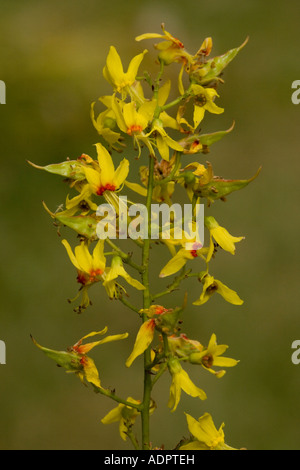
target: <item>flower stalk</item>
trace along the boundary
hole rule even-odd
[[[225,368],[235,367],[239,361],[222,355],[229,347],[224,344],[218,345],[214,331],[203,343],[182,332],[182,310],[198,308],[212,299],[216,293],[232,305],[239,306],[244,303],[237,292],[230,288],[212,274],[211,268],[214,258],[220,254],[235,255],[243,236],[234,236],[210,213],[212,205],[245,187],[257,177],[240,180],[225,179],[215,176],[211,162],[203,161],[213,144],[229,134],[234,128],[203,135],[201,128],[202,122],[208,113],[218,116],[225,110],[215,102],[220,98],[217,88],[225,82],[221,74],[245,44],[213,59],[208,58],[212,50],[212,38],[205,38],[197,52],[193,54],[186,50],[182,42],[166,30],[162,23],[162,33],[148,33],[137,36],[136,41],[158,39],[156,44],[158,71],[155,81],[147,70],[142,76],[138,72],[147,50],[143,51],[131,59],[126,72],[116,48],[111,45],[103,70],[103,77],[112,87],[112,95],[100,96],[98,104],[103,107],[97,116],[96,101],[91,104],[91,120],[101,140],[95,144],[96,158],[83,153],[77,160],[71,160],[42,167],[29,162],[34,167],[62,177],[72,193],[58,210],[52,211],[43,204],[59,231],[66,228],[75,232],[79,240],[74,249],[65,237],[62,244],[75,270],[75,279],[79,285],[77,295],[69,302],[80,302],[74,310],[79,314],[91,307],[90,292],[99,287],[110,299],[121,303],[138,316],[138,331],[130,354],[124,364],[129,368],[139,355],[143,358],[141,378],[143,385],[142,397],[122,397],[104,386],[101,373],[88,353],[97,346],[129,338],[127,333],[112,334],[96,341],[86,343],[87,338],[106,334],[107,328],[87,334],[64,352],[43,347],[33,340],[35,345],[68,373],[73,373],[86,385],[90,385],[100,395],[110,399],[117,404],[101,421],[103,425],[118,423],[120,436],[123,441],[129,440],[135,450],[155,450],[155,434],[150,426],[151,416],[157,406],[152,397],[153,388],[163,375],[168,374],[170,381],[168,406],[173,413],[177,410],[183,392],[198,400],[199,407],[203,407],[207,396],[201,385],[201,373],[194,384],[186,369],[187,365],[212,374],[220,380],[226,372]],[[192,437],[180,441],[174,448],[182,450],[228,450],[234,449],[226,444],[222,425],[217,429],[209,413],[204,412],[198,420],[186,413],[188,428]],[[152,275],[150,253],[157,245],[162,246],[169,254],[167,263],[159,267],[159,279],[171,277],[172,281],[156,293],[151,292],[150,281]],[[147,158],[147,164],[139,167],[140,184],[131,181],[132,163],[127,157],[118,162],[114,156],[126,151],[128,139],[132,139],[137,161]],[[192,301],[189,305],[186,293],[181,306],[171,306],[170,295],[193,277],[199,281],[198,288],[191,291]],[[169,100],[172,84],[171,80],[165,78],[166,68],[176,63],[181,66],[176,85],[178,96]],[[131,238],[141,258],[140,263],[136,263],[135,252],[127,252],[119,247],[118,238]],[[207,229],[209,242],[205,244],[198,222],[198,208],[205,201],[209,213],[203,217],[203,229]],[[161,225],[158,214],[153,216],[153,202],[169,209],[169,222]],[[189,204],[190,215],[176,213],[174,199],[177,189],[181,191],[180,207]],[[142,198],[137,210],[131,199],[121,197],[127,189]],[[140,306],[130,300],[131,288],[140,292]],[[133,428],[137,419],[141,419],[141,437],[137,437]],[[111,343],[109,358],[117,359],[117,351]],[[166,305],[155,304],[161,297],[167,297]],[[179,237],[176,231],[180,225],[184,229]],[[194,162],[186,161],[192,155]]]

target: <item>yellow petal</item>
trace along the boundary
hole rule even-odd
[[[238,295],[236,292],[229,288],[224,284],[220,281],[217,281],[217,287],[218,285],[217,291],[226,301],[234,305],[242,305],[244,302]]]
[[[106,260],[104,256],[104,240],[99,240],[96,245],[93,251],[92,262],[94,271],[95,270],[100,269],[104,272],[106,261]]]
[[[62,243],[65,247],[67,251],[69,257],[72,263],[76,268],[76,269],[81,270],[81,267],[78,262],[72,251],[71,247],[67,241],[68,240],[62,240]]]
[[[106,64],[106,69],[104,74],[105,78],[109,77],[111,82],[112,81],[115,85],[116,84],[120,83],[120,79],[122,80],[124,73],[122,63],[119,55],[116,50],[114,46],[111,46],[107,57]]]
[[[169,161],[169,147],[168,145],[162,136],[159,134],[156,139],[156,144],[159,152],[161,156],[165,161]]]
[[[84,168],[85,175],[88,182],[91,187],[93,192],[96,193],[102,185],[101,176],[100,177],[100,172],[96,171],[96,170],[89,167],[84,167],[83,170]]]
[[[161,271],[159,275],[160,279],[171,275],[176,273],[177,272],[186,264],[187,260],[193,259],[193,257],[190,252],[186,250],[184,248],[179,250],[175,256],[169,261]]]
[[[87,273],[90,273],[93,268],[92,258],[91,254],[90,254],[87,246],[85,243],[81,243],[80,245],[75,247],[75,255],[78,262],[81,267],[81,270]]]
[[[99,166],[101,171],[101,185],[104,186],[109,183],[111,183],[114,176],[114,172],[115,172],[113,161],[110,154],[109,153],[103,145],[97,142],[96,146],[98,157]]]
[[[145,33],[141,35],[140,35],[135,38],[136,41],[140,41],[145,39],[160,38],[164,38],[165,36],[161,34],[155,33]]]
[[[123,277],[126,281],[129,284],[138,290],[145,290],[145,288],[142,283],[138,281],[128,274],[124,268],[120,268],[122,269],[119,272],[119,276]]]
[[[122,132],[126,133],[128,129],[126,124],[125,121],[123,114],[124,103],[118,99],[114,96],[113,95],[112,105],[112,109],[115,115],[117,124],[119,128]]]
[[[172,379],[172,382],[170,387],[170,391],[168,403],[168,407],[171,408],[171,412],[175,411],[180,401],[181,395],[181,389],[180,384],[178,379],[175,374]]]
[[[121,162],[114,174],[113,182],[116,187],[116,189],[120,188],[125,181],[128,175],[129,171],[129,162],[128,160],[124,158]]]
[[[125,74],[126,80],[129,83],[127,84],[132,84],[135,80],[139,67],[144,57],[144,56],[148,51],[145,49],[144,51],[133,58],[130,63],[128,69],[127,73]]]
[[[123,409],[125,405],[123,404],[119,404],[119,405],[111,410],[105,417],[101,419],[101,422],[104,424],[110,424],[119,421],[122,417],[122,409]]]
[[[196,386],[191,380],[187,373],[183,368],[180,373],[180,383],[182,390],[183,390],[189,395],[193,397],[198,397],[202,400],[205,400],[207,397],[204,391]]]
[[[231,235],[230,234],[224,227],[218,226],[216,227],[211,229],[211,233],[215,240],[224,250],[229,252],[234,255],[235,251],[235,243],[242,241],[245,237],[235,237]]]
[[[108,329],[107,325],[105,328],[99,331],[94,331],[86,335],[79,340],[78,343],[83,341],[84,339],[98,335],[102,335],[106,333]]]
[[[209,413],[205,413],[198,421],[191,416],[186,414],[188,425],[189,430],[194,437],[200,442],[205,443],[209,448],[214,447],[219,443],[224,441],[224,436],[222,432],[218,432],[214,424],[211,416]]]
[[[172,81],[168,80],[159,88],[158,95],[158,104],[159,106],[163,106],[166,102],[169,96],[171,87],[171,82]]]
[[[198,126],[203,119],[204,117],[205,112],[205,108],[203,106],[199,106],[195,105],[194,108],[193,120],[194,122],[194,128],[198,127]]]
[[[146,197],[147,195],[147,188],[143,187],[140,185],[136,183],[132,183],[127,181],[126,180],[125,185],[133,191],[141,195]]]
[[[184,88],[183,84],[182,79],[184,68],[184,62],[179,73],[178,80],[178,86],[179,92],[182,96],[183,95],[185,91],[184,92]]]
[[[98,371],[93,360],[91,358],[85,357],[84,371],[86,380],[91,383],[95,385],[96,387],[101,388],[101,385]]]
[[[111,335],[110,335],[101,340],[83,345],[80,345],[78,349],[79,354],[86,354],[95,347],[101,344],[105,344],[106,343],[120,340],[125,339],[128,337],[128,333],[123,333],[125,334]]]
[[[152,341],[154,336],[155,324],[154,320],[150,319],[143,323],[137,335],[133,350],[126,362],[126,367],[130,367],[133,362],[139,355],[143,354],[146,349],[148,348]]]

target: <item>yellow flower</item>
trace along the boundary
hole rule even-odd
[[[170,394],[168,403],[168,407],[173,409],[170,411],[175,411],[179,403],[181,396],[181,390],[193,397],[197,397],[201,399],[201,400],[205,400],[207,397],[204,391],[196,386],[191,380],[188,375],[186,371],[182,368],[180,363],[178,359],[171,357],[168,361],[168,366],[170,373],[172,377],[172,383],[170,389]]]
[[[70,259],[72,263],[76,268],[78,272],[77,281],[83,285],[91,284],[101,279],[105,269],[106,261],[103,253],[104,245],[104,240],[99,240],[96,245],[93,251],[93,254],[90,254],[87,244],[85,242],[81,242],[81,244],[75,247],[74,253],[73,253],[69,243],[65,240],[62,240],[62,243],[66,249]]]
[[[185,334],[180,334],[179,336],[174,334],[175,335],[168,336],[168,342],[169,348],[172,353],[178,357],[188,359],[191,354],[198,353],[202,352],[204,348],[200,342],[196,340],[192,340],[188,338]]]
[[[77,354],[81,357],[80,362],[83,367],[83,372],[79,371],[77,374],[83,383],[84,379],[102,389],[101,385],[98,371],[95,365],[93,360],[86,355],[90,350],[99,345],[127,338],[129,333],[108,336],[101,340],[92,343],[82,344],[83,340],[90,337],[98,335],[102,335],[106,333],[108,328],[106,326],[104,329],[98,332],[93,332],[88,334],[83,337],[74,345],[70,348],[71,352],[75,352]]]
[[[96,144],[98,159],[98,168],[96,169],[86,166],[84,169],[87,181],[91,187],[93,193],[97,195],[103,195],[107,191],[116,191],[120,189],[128,175],[129,171],[129,164],[128,160],[124,158],[116,170],[115,169],[113,161],[109,153],[102,144],[98,143]]]
[[[136,37],[136,41],[140,41],[146,39],[154,39],[158,38],[165,40],[153,46],[160,51],[158,57],[162,61],[167,65],[173,62],[183,62],[184,64],[190,61],[192,57],[185,49],[183,43],[178,39],[165,30],[164,24],[161,25],[164,34],[152,33],[147,33],[140,35]]]
[[[209,413],[206,413],[196,421],[193,417],[186,413],[188,428],[193,437],[193,439],[187,444],[182,445],[178,450],[237,450],[225,444],[224,437],[224,433],[223,431],[224,423],[220,426],[219,430],[217,430]]]
[[[106,260],[103,253],[104,245],[104,240],[99,240],[94,249],[91,255],[89,251],[88,246],[85,242],[81,242],[80,245],[76,246],[73,254],[70,244],[66,240],[62,240],[62,243],[66,249],[72,263],[77,270],[77,281],[81,286],[78,293],[75,298],[68,300],[73,303],[81,294],[82,300],[79,306],[74,310],[80,313],[90,305],[90,300],[88,294],[88,289],[95,283],[103,280],[103,278],[105,271]]]
[[[111,96],[103,96],[99,98],[99,101],[107,107],[107,109],[103,111],[95,119],[95,102],[92,103],[91,108],[91,118],[94,126],[98,132],[109,144],[113,148],[117,149],[118,151],[118,147],[114,144],[119,143],[117,144],[121,145],[120,140],[121,134],[115,131],[116,125],[116,118],[111,106],[113,97]]]
[[[89,184],[79,185],[79,194],[71,199],[67,196],[65,205],[66,209],[62,211],[56,212],[54,214],[50,213],[54,218],[57,216],[74,216],[78,211],[82,215],[87,215],[91,210],[96,211],[98,207],[92,200],[91,197],[92,193],[91,188]]]
[[[190,87],[192,91],[195,96],[194,105],[194,112],[193,116],[194,128],[195,130],[203,119],[206,110],[214,114],[220,114],[224,112],[224,109],[217,106],[214,102],[215,97],[219,97],[217,91],[213,88],[205,88],[199,85],[194,84]]]
[[[154,132],[155,136],[155,143],[158,150],[161,156],[164,160],[169,161],[170,159],[169,150],[170,148],[178,152],[183,152],[183,147],[176,141],[170,137],[167,133],[164,128],[164,124],[163,120],[159,118],[153,122],[150,132],[145,136],[150,137]]]
[[[201,248],[199,249],[198,250],[196,246],[194,250],[186,250],[185,248],[181,248],[176,254],[164,267],[161,271],[159,275],[160,279],[171,275],[177,273],[181,269],[184,267],[188,260],[192,260],[199,256],[201,252]]]
[[[212,334],[207,348],[201,351],[193,352],[189,357],[189,362],[196,364],[200,364],[207,370],[215,375],[219,378],[225,375],[225,371],[223,370],[217,372],[212,369],[213,366],[222,367],[233,367],[237,365],[239,361],[231,358],[225,357],[221,357],[223,353],[227,350],[228,346],[226,345],[218,345],[216,339],[216,335]]]
[[[218,223],[214,218],[210,216],[205,218],[205,226],[209,229],[210,233],[210,246],[207,258],[207,262],[209,262],[213,254],[214,250],[214,247],[213,238],[221,248],[233,255],[235,254],[235,243],[242,241],[246,237],[235,237],[231,235],[225,228],[221,227]]]
[[[126,271],[123,266],[122,259],[118,256],[113,256],[111,264],[111,267],[106,269],[104,276],[104,280],[103,284],[110,298],[117,297],[117,286],[120,287],[116,280],[119,277],[125,278],[126,282],[138,290],[144,290],[145,288],[139,281],[131,277]]]
[[[140,313],[146,313],[148,320],[144,321],[139,330],[137,335],[133,349],[126,362],[126,366],[130,367],[134,360],[148,348],[153,340],[155,329],[168,335],[168,336],[175,331],[177,327],[178,317],[181,310],[180,308],[172,309],[167,309],[160,305],[152,305],[149,309],[141,310]]]
[[[219,294],[228,302],[235,305],[242,305],[244,300],[241,300],[237,293],[226,286],[221,281],[214,279],[214,277],[206,273],[205,273],[201,280],[203,284],[203,290],[198,300],[192,303],[195,305],[202,305],[208,301],[212,295],[216,292]]]
[[[50,358],[56,362],[60,366],[64,368],[69,373],[75,373],[80,379],[83,384],[85,380],[102,389],[98,371],[93,360],[87,356],[87,353],[96,346],[110,342],[128,338],[128,333],[108,336],[101,340],[83,345],[82,343],[84,339],[98,335],[104,335],[107,331],[107,326],[103,330],[96,332],[89,333],[83,337],[66,351],[58,351],[46,348],[41,346],[32,338],[35,345],[45,353]]]
[[[174,274],[184,267],[189,260],[193,260],[200,257],[205,261],[205,255],[208,249],[202,247],[202,243],[198,240],[200,239],[199,234],[192,239],[187,233],[183,232],[183,237],[180,239],[176,239],[171,237],[168,239],[163,239],[162,241],[167,244],[171,252],[174,253],[174,245],[179,245],[183,246],[174,255],[168,262],[160,272],[159,277],[163,278]],[[195,229],[195,224],[193,223],[190,228]]]
[[[134,424],[139,412],[137,408],[133,407],[124,404],[120,404],[114,408],[100,421],[104,424],[110,424],[119,421],[119,432],[122,439],[126,441],[128,435],[128,431]],[[130,397],[128,397],[126,401],[133,404],[139,405],[141,402]]]
[[[107,57],[106,64],[103,70],[103,75],[106,80],[113,86],[116,92],[125,92],[126,94],[126,89],[134,84],[139,67],[147,51],[147,49],[133,58],[130,63],[127,71],[125,74],[123,67],[120,57],[114,46],[111,46]]]

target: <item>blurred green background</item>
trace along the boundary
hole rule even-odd
[[[160,23],[165,21],[166,29],[182,40],[188,50],[195,53],[205,37],[212,36],[214,43],[213,55],[217,55],[241,44],[249,34],[250,42],[226,70],[218,104],[225,107],[225,114],[207,119],[207,130],[227,129],[235,119],[235,129],[228,137],[213,146],[205,160],[211,161],[217,174],[230,178],[249,178],[262,165],[263,169],[258,179],[244,190],[229,197],[227,203],[216,202],[209,211],[233,234],[246,236],[246,240],[238,245],[236,257],[222,252],[211,266],[214,275],[239,293],[246,303],[240,307],[231,306],[216,295],[201,308],[190,306],[200,287],[195,281],[189,285],[189,307],[184,314],[183,332],[205,344],[214,331],[220,344],[229,344],[228,356],[240,359],[240,364],[220,380],[196,368],[188,369],[191,376],[206,391],[208,398],[205,403],[184,395],[176,412],[171,414],[167,408],[169,377],[165,376],[152,393],[159,407],[153,416],[152,437],[154,444],[172,448],[187,431],[184,410],[197,418],[207,411],[211,413],[217,426],[225,422],[226,441],[232,446],[259,450],[300,449],[300,367],[291,363],[291,342],[300,338],[299,271],[299,138],[300,108],[291,103],[291,83],[300,77],[299,1],[217,0],[213,2],[165,0],[114,2],[91,0],[14,1],[2,0],[0,6],[0,77],[7,85],[7,104],[0,106],[1,194],[1,293],[0,339],[6,342],[8,364],[0,366],[0,449],[131,449],[119,437],[117,424],[104,426],[99,421],[115,404],[81,385],[77,378],[66,374],[34,347],[30,339],[31,333],[42,345],[63,350],[88,332],[108,326],[111,334],[129,331],[131,340],[96,348],[91,355],[95,360],[105,387],[115,388],[118,395],[140,397],[142,392],[141,360],[137,360],[128,371],[124,363],[130,352],[139,325],[135,315],[116,302],[109,301],[101,288],[92,290],[93,306],[82,315],[76,315],[66,300],[77,292],[74,271],[51,221],[40,203],[44,199],[52,210],[64,202],[67,192],[59,177],[35,170],[26,163],[27,159],[43,165],[94,152],[93,145],[99,139],[89,117],[91,102],[112,90],[102,77],[102,70],[110,44],[115,45],[125,64],[145,46],[154,54],[151,41],[139,44],[134,41],[135,36],[144,32],[160,32]],[[154,272],[168,257],[160,249],[152,258]],[[183,290],[164,299],[172,308],[182,302]],[[159,290],[161,283],[152,275],[153,290]],[[137,303],[141,297],[133,293],[132,301]]]

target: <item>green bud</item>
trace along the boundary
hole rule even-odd
[[[195,81],[197,83],[202,84],[206,84],[218,78],[222,72],[236,56],[241,49],[248,43],[248,37],[242,45],[236,48],[230,50],[224,54],[220,56],[215,57],[211,59],[206,63],[204,67],[194,71],[191,75],[191,81]]]
[[[80,355],[76,354],[70,352],[53,350],[43,347],[37,343],[35,339],[31,337],[34,344],[48,356],[48,357],[56,362],[56,364],[71,372],[81,371],[83,367],[80,362]]]
[[[208,202],[213,202],[218,199],[223,199],[227,196],[233,192],[244,188],[257,177],[261,170],[261,166],[256,174],[251,178],[247,180],[228,180],[215,177],[207,184],[199,187],[195,193],[197,196],[207,198]]]
[[[182,175],[186,184],[189,185],[194,183],[196,179],[196,177],[194,173],[190,171],[187,171],[182,174]]]
[[[202,364],[202,362],[203,354],[200,352],[195,352],[189,355],[189,362],[192,364]]]
[[[97,239],[96,229],[98,221],[92,216],[84,216],[80,215],[76,216],[60,216],[58,212],[58,214],[53,214],[53,217],[62,224],[72,229],[79,234],[91,240],[93,239]]]
[[[103,127],[105,128],[109,128],[110,130],[114,130],[116,127],[116,120],[112,118],[108,117],[106,117],[103,122]]]
[[[39,166],[29,161],[27,162],[35,168],[44,170],[50,173],[55,174],[62,176],[66,178],[77,180],[85,180],[85,174],[82,168],[82,164],[75,160],[71,160],[57,164],[52,164],[44,166]]]
[[[233,130],[235,123],[233,123],[233,124],[228,130],[215,132],[215,133],[199,135],[199,140],[201,144],[206,146],[208,147],[214,143],[220,140],[226,135],[228,134]]]

